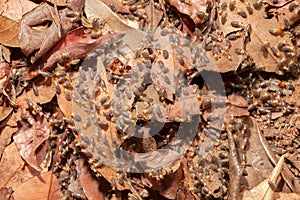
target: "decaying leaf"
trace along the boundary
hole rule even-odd
[[[1,121],[8,117],[13,110],[13,106],[15,105],[16,97],[16,92],[14,86],[9,79],[9,73],[10,75],[9,66],[7,63],[1,62],[0,65],[0,88],[1,92],[0,97],[1,97],[0,102],[0,121]]]
[[[30,166],[39,171],[41,170],[41,169],[37,162],[36,157],[36,151],[44,141],[48,139],[50,132],[48,123],[45,118],[43,114],[37,113],[39,114],[33,115],[32,114],[28,116],[27,120],[23,121],[21,121],[21,126],[19,129],[13,136],[14,141],[17,146],[21,156]]]
[[[0,45],[0,62],[4,61],[4,60],[9,63],[11,62],[10,55],[11,57],[11,53],[10,49],[2,45]]]

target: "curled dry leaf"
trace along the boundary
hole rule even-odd
[[[0,187],[8,186],[7,185],[7,184],[16,172],[18,171],[23,167],[24,163],[23,159],[21,157],[15,144],[16,143],[11,143],[10,145],[5,148],[0,164]]]
[[[55,10],[56,9],[45,3],[40,4],[40,5],[28,13],[23,16],[21,21],[19,33],[20,47],[23,53],[27,56],[38,50],[35,54],[31,59],[32,64],[39,58],[52,48],[61,38],[63,36],[69,31],[73,28],[72,19],[66,16],[66,12],[70,11],[74,3],[73,2],[69,4],[70,8],[66,8],[60,12],[60,16],[54,16]],[[77,8],[79,10],[72,10],[72,11],[76,12],[80,12],[83,5],[83,1],[80,1],[82,5]],[[58,17],[60,17],[61,24],[57,24],[56,19]],[[61,31],[61,35],[59,34]]]
[[[21,156],[30,166],[39,171],[41,170],[40,166],[38,164],[36,157],[36,151],[40,146],[42,143],[48,139],[50,132],[48,123],[43,114],[39,113],[35,115],[29,115],[26,121],[21,121],[21,125],[18,130],[13,136],[14,141],[17,146]]]
[[[3,62],[4,60],[8,63],[11,63],[11,58],[10,60],[11,53],[10,49],[2,45],[0,45],[0,62]]]
[[[86,57],[97,45],[101,46],[102,42],[113,36],[111,35],[107,35],[101,36],[97,39],[92,39],[89,34],[84,34],[84,28],[79,28],[72,31],[59,42],[43,59],[45,63],[35,65],[28,69],[28,71],[23,75],[22,80],[29,80],[36,76],[29,72],[36,70],[38,68],[43,71],[48,71],[54,68],[55,64],[60,60],[66,64],[72,60],[74,60]],[[115,37],[121,38],[123,34],[120,34]]]
[[[46,199],[52,200],[61,199],[63,196],[59,186],[58,181],[55,175],[50,171],[49,172],[43,173],[38,176],[33,177],[26,180],[18,187],[14,189],[14,197],[17,199],[31,200]]]

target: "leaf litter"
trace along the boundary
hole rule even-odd
[[[129,2],[88,0],[84,1],[48,1],[38,4],[28,1],[1,1],[0,32],[1,54],[0,95],[1,99],[0,144],[1,197],[9,199],[59,199],[63,197],[73,199],[228,199],[260,199],[261,195],[273,199],[296,196],[299,191],[299,122],[299,104],[297,100],[299,83],[298,60],[298,4],[294,1],[211,1]],[[27,191],[35,196],[23,195]]]

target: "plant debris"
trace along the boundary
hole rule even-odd
[[[0,199],[201,199],[276,199],[299,198],[300,187],[299,88],[300,84],[299,67],[299,3],[293,0],[241,1],[216,0],[198,1],[126,1],[88,0],[84,1],[62,0],[34,1],[22,0],[17,2],[0,0]]]

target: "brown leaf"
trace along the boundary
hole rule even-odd
[[[30,101],[34,104],[40,103],[38,104],[44,104],[50,102],[54,96],[56,92],[55,91],[52,78],[48,78],[38,77],[29,89],[29,90],[23,93],[23,95],[19,96],[17,99],[17,105],[21,108],[28,108],[28,103],[26,102]],[[32,89],[35,87],[37,90],[37,94],[34,90],[36,89]]]
[[[3,58],[6,62],[11,63],[11,58],[10,60],[11,53],[10,49],[2,45],[0,45],[0,59],[1,63],[3,60]]]
[[[290,26],[293,26],[300,18],[300,16],[295,12],[291,12],[289,9],[289,7],[291,3],[296,3],[293,1],[288,4],[280,8],[278,8],[276,12],[278,13],[278,20],[282,28],[290,28]]]
[[[40,166],[38,164],[36,157],[36,151],[44,141],[48,139],[50,133],[48,123],[44,117],[43,114],[39,114],[33,115],[31,113],[26,121],[21,121],[21,126],[17,132],[13,135],[14,142],[15,142],[22,157],[30,166],[39,171],[41,170]]]
[[[105,198],[104,192],[99,190],[101,186],[98,180],[90,173],[89,168],[88,166],[84,164],[84,160],[82,159],[80,159],[78,164],[77,165],[78,177],[80,181],[82,187],[87,198],[91,200],[94,199],[104,200]]]
[[[239,55],[235,53],[235,49],[243,49],[244,45],[244,39],[245,35],[246,34],[242,33],[238,35],[240,38],[236,40],[232,41],[230,41],[231,47],[224,53],[219,51],[218,47],[213,47],[213,51],[208,51],[206,56],[207,56],[210,61],[204,66],[197,69],[206,70],[204,69],[209,70],[221,72],[221,73],[231,71],[235,71],[238,67],[244,58],[244,55]],[[222,42],[219,43],[223,49],[226,49],[226,41],[228,41],[229,40],[222,35],[219,36],[222,41]],[[202,60],[203,66],[204,64]]]
[[[2,91],[4,91],[0,97],[2,96],[2,99],[0,99],[1,104],[3,104],[0,107],[0,121],[1,121],[8,117],[13,110],[13,104],[15,104],[16,99],[16,95],[14,86],[12,85],[10,81],[9,81],[3,89],[5,88],[6,89]]]
[[[276,192],[275,191],[274,198],[276,200],[288,200],[286,199],[292,200],[296,200],[300,199],[300,194],[294,193],[277,192]]]
[[[14,175],[14,174],[22,168],[24,164],[24,162],[20,155],[16,146],[15,143],[11,143],[8,147],[5,148],[0,164],[0,187],[2,187],[6,185]]]
[[[7,146],[8,146],[11,141],[11,136],[12,138],[13,133],[17,131],[17,127],[4,126],[6,127],[2,128],[0,132],[1,132],[0,137],[0,159],[2,156],[2,154]]]
[[[197,13],[200,12],[202,12],[206,13],[206,1],[202,1],[192,0],[187,2],[174,0],[169,0],[170,4],[174,6],[178,9],[178,11],[188,16],[193,20],[195,24],[200,24],[204,22],[205,21],[204,18],[198,17]]]
[[[85,3],[85,12],[87,16],[87,18],[95,18],[99,17],[103,20],[104,20],[107,25],[108,25],[110,29],[118,33],[121,32],[127,31],[133,28],[127,25],[120,19],[118,15],[117,15],[104,3],[98,0],[86,0]]]
[[[35,54],[31,59],[32,64],[39,58],[52,48],[65,34],[73,28],[72,18],[66,16],[67,11],[80,12],[84,3],[80,0],[81,6],[75,7],[74,4],[77,4],[73,1],[70,1],[67,8],[59,12],[60,16],[55,16],[54,13],[56,13],[54,8],[44,2],[37,7],[23,16],[21,21],[19,33],[20,47],[23,53],[28,56],[36,50],[39,50]],[[58,17],[60,17],[61,24],[58,25],[55,19]],[[74,5],[75,9],[73,11],[72,9]],[[59,34],[61,30],[61,35]]]
[[[7,46],[15,47],[19,47],[18,31],[19,26],[18,22],[12,20],[6,17],[2,16],[0,16],[0,43]]]
[[[243,38],[239,38],[236,40],[243,40],[245,43],[245,48],[239,48],[238,52],[231,55],[233,57],[237,55],[241,54],[245,56],[249,53],[255,64],[261,67],[266,71],[281,74],[284,67],[290,62],[296,62],[296,61],[294,56],[286,57],[284,53],[280,51],[277,47],[279,42],[283,42],[289,45],[293,46],[291,40],[291,36],[289,32],[283,30],[280,24],[275,17],[269,19],[265,17],[265,11],[263,8],[259,10],[253,9],[253,14],[249,14],[247,11],[247,4],[239,1],[237,1],[235,10],[231,11],[227,8],[226,22],[222,25],[221,17],[218,18],[220,26],[220,29],[227,38],[231,34],[239,34],[244,31],[248,38],[247,40]],[[242,17],[240,12],[244,11],[247,17]],[[251,29],[249,32],[245,29],[251,25]],[[225,0],[222,2],[226,2],[228,6],[231,1]],[[265,45],[266,50],[262,51],[262,45]],[[235,23],[234,27],[230,24],[233,22]],[[271,50],[271,46],[275,52],[275,53]]]
[[[259,184],[250,190],[245,190],[243,193],[243,200],[251,200],[270,199],[274,199],[271,197],[273,197],[275,192],[273,188],[271,187],[272,183],[276,187],[284,161],[284,156],[282,156],[279,160],[276,166],[268,176],[268,178],[267,178]]]
[[[57,179],[55,175],[50,171],[49,172],[43,173],[38,176],[33,177],[26,180],[18,187],[14,189],[14,197],[17,199],[31,200],[46,199],[53,200],[57,199],[61,199],[63,196]],[[23,195],[25,194],[31,194],[29,195]]]
[[[268,157],[260,141],[258,133],[258,126],[254,118],[247,117],[245,121],[246,124],[249,129],[249,133],[250,135],[248,140],[249,142],[249,148],[246,152],[246,157],[249,162],[251,161],[251,165],[245,167],[246,170],[248,175],[246,178],[248,185],[248,189],[251,189],[267,178],[267,177],[271,172],[273,168],[272,163],[270,162]]]
[[[182,180],[184,179],[183,167],[181,163],[181,165],[180,168],[172,174],[164,176],[163,180],[158,180],[154,178],[150,178],[150,182],[151,182],[153,186],[151,187],[155,190],[158,190],[160,194],[166,198],[171,199],[175,199],[178,190]]]
[[[0,3],[0,11],[1,15],[6,17],[14,21],[19,22],[23,15],[31,10],[37,6],[37,4],[31,1],[27,0],[20,0],[16,1],[12,0],[1,0]]]

